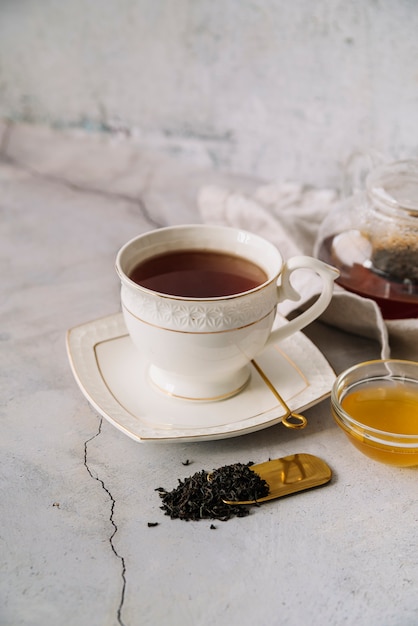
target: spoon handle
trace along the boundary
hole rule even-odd
[[[286,415],[282,417],[282,422],[285,427],[292,429],[301,429],[305,428],[307,424],[307,420],[304,416],[292,411],[291,410],[264,372],[258,365],[255,360],[252,360],[252,364],[266,385],[286,411]],[[290,421],[289,418],[290,418],[296,421]]]

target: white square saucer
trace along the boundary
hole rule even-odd
[[[212,440],[238,436],[265,428],[281,422],[286,413],[269,386],[252,366],[250,382],[244,390],[236,396],[217,402],[199,403],[170,397],[155,389],[147,378],[148,363],[131,342],[121,312],[70,329],[67,334],[67,349],[72,371],[81,390],[93,407],[114,426],[136,441],[169,442],[182,442]],[[265,377],[293,411],[300,412],[328,397],[336,375],[323,355],[303,333],[299,332],[276,345],[265,350],[255,361]]]

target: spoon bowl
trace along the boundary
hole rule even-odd
[[[310,454],[303,453],[299,453],[253,465],[249,468],[268,483],[269,487],[269,494],[257,500],[236,501],[224,500],[225,504],[236,505],[244,505],[260,503],[292,494],[308,489],[326,484],[331,480],[332,472],[329,466],[320,458]]]

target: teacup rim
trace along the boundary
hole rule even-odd
[[[204,303],[205,302],[224,302],[230,300],[236,300],[265,289],[273,283],[275,286],[283,269],[284,261],[283,256],[274,244],[263,237],[257,234],[242,228],[213,224],[198,224],[190,223],[163,227],[145,232],[132,238],[120,247],[116,257],[115,268],[120,280],[129,287],[152,296],[167,300],[175,301]],[[250,236],[253,240],[258,241],[264,245],[267,243],[277,256],[278,264],[278,270],[270,275],[264,282],[249,290],[232,294],[222,296],[206,297],[201,298],[197,297],[173,295],[153,290],[139,284],[132,280],[122,268],[121,263],[121,257],[131,245],[142,239],[153,236],[159,233],[171,231],[176,232],[188,229],[208,230],[239,233]],[[265,271],[267,272],[266,266],[262,266]]]

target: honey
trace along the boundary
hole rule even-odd
[[[355,430],[343,425],[347,435],[358,449],[375,460],[399,466],[411,466],[418,465],[418,384],[394,382],[387,383],[383,381],[379,383],[366,383],[358,387],[343,398],[341,405],[345,412],[365,427],[358,426]],[[411,446],[411,437],[415,441],[415,445]],[[369,429],[381,431],[376,433]]]

